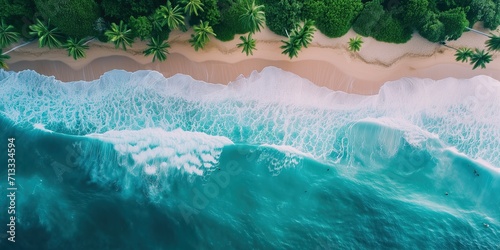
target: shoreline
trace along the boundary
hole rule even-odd
[[[115,50],[113,44],[90,41],[87,57],[76,61],[69,57],[64,49],[51,50],[44,48],[38,48],[38,44],[34,42],[10,53],[11,59],[7,61],[12,72],[31,69],[43,75],[54,76],[63,82],[82,80],[88,81],[97,79],[105,72],[115,69],[121,69],[129,71],[146,70],[155,70],[168,77],[179,73],[189,75],[195,79],[211,83],[227,84],[241,76],[247,77],[255,70],[259,71],[268,66],[274,66],[293,73],[309,80],[319,86],[323,86],[336,91],[367,95],[376,94],[384,83],[407,77],[428,78],[437,80],[449,77],[460,78],[469,78],[484,74],[500,81],[500,61],[494,60],[484,69],[472,70],[472,66],[467,63],[456,62],[453,50],[440,45],[431,43],[416,35],[406,44],[392,44],[380,42],[364,37],[364,42],[360,52],[354,53],[347,50],[347,41],[356,35],[352,30],[340,38],[331,39],[317,32],[309,48],[303,48],[298,57],[291,60],[281,53],[280,44],[283,37],[273,34],[268,28],[254,35],[258,44],[253,56],[246,57],[236,45],[239,41],[238,37],[228,42],[222,42],[212,38],[204,50],[195,51],[188,42],[191,32],[172,32],[168,41],[171,46],[167,60],[163,62],[151,62],[152,57],[146,57],[141,53],[146,47],[146,42],[137,41],[127,51]],[[460,39],[447,43],[454,47],[484,47],[485,37],[467,31]],[[499,55],[493,54],[494,59]]]

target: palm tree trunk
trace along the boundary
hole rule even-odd
[[[95,37],[91,37],[90,39],[86,41],[83,45],[87,45],[87,44],[95,39]]]
[[[474,32],[478,34],[480,34],[488,37],[491,38],[491,37],[490,35],[480,31],[467,27],[464,27],[468,30]]]
[[[1,54],[4,55],[5,55],[17,49],[25,46],[33,42],[34,40],[30,41],[29,41],[20,45],[16,46],[13,48]]]

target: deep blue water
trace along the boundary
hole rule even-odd
[[[166,79],[154,71],[127,72],[117,71],[108,72],[98,81],[63,83],[30,71],[16,73],[0,71],[0,205],[0,225],[9,223],[9,185],[7,181],[8,139],[15,137],[16,243],[10,242],[7,225],[0,232],[0,249],[497,249],[500,245],[500,83],[484,75],[468,80],[447,79],[439,81],[410,78],[388,83],[374,96],[351,95],[316,87],[306,80],[276,68],[266,68],[263,72],[239,79],[227,86],[202,83],[182,74]]]

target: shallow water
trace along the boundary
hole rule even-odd
[[[499,246],[500,192],[500,83],[484,75],[469,80],[447,79],[439,81],[412,78],[386,83],[377,96],[352,95],[320,88],[293,74],[271,67],[246,79],[241,78],[227,86],[203,83],[182,74],[166,79],[155,71],[110,71],[97,81],[63,83],[30,71],[15,73],[0,71],[0,152],[0,162],[7,163],[8,138],[15,138],[16,156],[16,243],[8,242],[8,233],[0,234],[0,249],[254,249],[471,249],[491,249]],[[0,203],[9,206],[7,166],[0,174]],[[5,208],[0,214],[0,222],[7,224],[10,216]]]

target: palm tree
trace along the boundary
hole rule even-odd
[[[301,44],[299,38],[298,40],[296,36],[291,36],[288,41],[281,40],[285,44],[280,47],[282,50],[283,48],[282,54],[287,54],[291,60],[294,57],[298,57],[298,52],[299,52],[301,48]]]
[[[132,30],[127,28],[127,25],[122,21],[121,20],[119,26],[114,23],[111,24],[111,29],[106,31],[105,34],[108,37],[109,41],[113,42],[115,45],[116,50],[117,48],[121,46],[123,50],[126,50],[127,45],[128,46],[130,47],[133,42],[133,37]]]
[[[244,6],[244,13],[240,16],[240,20],[243,25],[248,29],[250,33],[254,33],[257,31],[261,32],[260,31],[260,27],[264,27],[265,20],[264,5],[256,5],[255,0],[246,0],[246,6]]]
[[[203,2],[202,4],[201,0],[184,0],[182,1],[185,5],[184,10],[186,14],[192,15],[195,14],[195,16],[198,16],[198,11],[203,11]]]
[[[490,39],[486,41],[486,45],[489,51],[500,51],[500,36],[490,36]]]
[[[473,54],[473,51],[469,48],[461,48],[457,50],[456,51],[455,55],[456,57],[456,61],[466,62],[470,59]]]
[[[253,55],[253,50],[257,49],[256,48],[256,40],[252,38],[252,33],[249,33],[247,37],[241,36],[240,35],[240,40],[243,42],[238,44],[237,45],[238,48],[242,48],[242,52],[245,52],[248,57],[249,53],[251,55]]]
[[[68,56],[70,56],[74,58],[74,60],[76,60],[80,58],[85,58],[86,54],[84,50],[89,49],[89,46],[85,44],[85,39],[83,39],[77,40],[73,38],[69,38],[66,43],[62,46],[68,51]]]
[[[470,59],[470,64],[473,65],[473,69],[476,69],[477,67],[486,68],[486,64],[492,61],[492,55],[487,52],[484,51],[486,50],[481,50],[477,49],[476,48],[475,53],[473,53]]]
[[[2,19],[0,23],[0,48],[3,48],[9,46],[10,44],[18,42],[20,34],[19,33],[14,31],[14,27],[11,25],[6,25],[3,19]]]
[[[483,32],[467,27],[465,28],[469,30],[470,31],[472,31],[478,34],[483,35],[489,38],[485,43],[486,44],[489,51],[500,51],[500,36],[491,34],[487,34]]]
[[[167,54],[169,53],[167,49],[171,47],[170,46],[167,41],[163,41],[159,38],[151,38],[151,42],[147,44],[149,48],[143,51],[146,57],[147,56],[152,54],[153,56],[153,62],[157,59],[160,61],[165,61],[167,58]]]
[[[292,31],[292,36],[296,36],[296,39],[298,39],[300,44],[304,47],[307,48],[308,46],[312,41],[316,29],[314,26],[314,21],[310,20],[306,20],[303,26],[296,29],[297,30]]]
[[[195,34],[192,35],[190,40],[189,41],[195,49],[196,52],[200,48],[204,49],[204,47],[208,42],[210,40],[208,35],[210,34],[214,36],[216,36],[216,35],[213,30],[213,29],[209,24],[209,22],[206,22],[200,21],[200,25],[197,25],[193,26],[193,27]]]
[[[153,27],[154,30],[159,31],[161,32],[164,26],[164,20],[162,15],[157,11],[152,15],[150,17],[151,23]]]
[[[349,50],[355,52],[359,51],[361,48],[363,42],[361,37],[358,35],[354,38],[350,38],[348,43],[349,45]]]
[[[8,65],[6,64],[5,60],[10,59],[10,56],[2,54],[2,50],[0,48],[0,68],[7,69],[8,69]]]
[[[28,34],[38,36],[39,40],[39,47],[43,47],[46,46],[50,48],[57,48],[62,46],[62,44],[59,39],[62,36],[57,27],[55,28],[51,28],[50,25],[50,18],[46,26],[41,20],[37,19],[37,23],[29,26],[29,27],[32,31]]]
[[[163,18],[163,25],[161,26],[167,25],[170,30],[172,30],[184,26],[184,16],[182,15],[182,11],[178,4],[173,9],[170,1],[167,1],[167,4],[164,6],[160,6],[160,8],[155,13]]]

